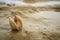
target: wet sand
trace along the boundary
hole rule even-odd
[[[59,5],[58,7],[54,6],[53,7],[51,6],[40,7],[39,5],[39,7],[31,6],[32,5],[24,6],[13,6],[15,5],[12,6],[8,4],[9,5],[5,4],[1,6],[0,7],[0,40],[60,40],[60,11],[59,7],[60,9]],[[11,28],[9,24],[8,18],[9,16],[13,16],[16,15],[16,14],[22,17],[23,25],[23,26],[22,30],[17,32],[18,31],[11,31]],[[59,11],[56,11],[57,10]]]

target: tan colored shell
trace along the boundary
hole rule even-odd
[[[15,18],[9,17],[9,22],[12,29],[13,30],[17,31],[15,30],[21,30],[22,28],[22,20],[20,16],[16,15],[13,17]],[[16,23],[15,21],[16,19]]]

